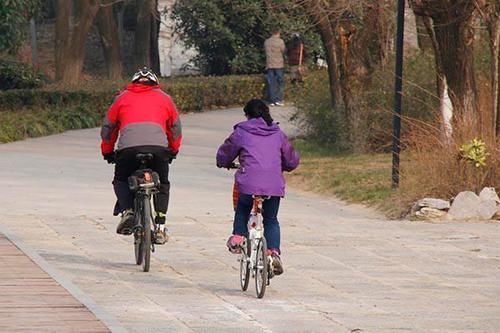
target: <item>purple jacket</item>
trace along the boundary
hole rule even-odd
[[[236,172],[235,179],[240,193],[246,194],[280,196],[284,196],[285,192],[285,182],[282,171],[291,171],[297,167],[299,163],[299,156],[290,144],[287,137],[281,130],[277,124],[267,125],[265,121],[261,118],[255,118],[239,123],[234,126],[234,131],[219,148],[217,154],[217,167],[229,167],[234,160],[239,156],[240,169]]]

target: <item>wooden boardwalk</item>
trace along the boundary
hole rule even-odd
[[[11,332],[55,332],[59,333],[70,332],[84,332],[93,333],[110,332],[108,328],[91,312],[37,265],[0,232],[0,332],[4,333]]]

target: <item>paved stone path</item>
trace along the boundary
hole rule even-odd
[[[290,190],[280,209],[283,239],[285,274],[273,280],[263,300],[256,299],[252,287],[245,294],[239,290],[237,261],[224,247],[231,227],[231,172],[215,168],[214,155],[218,146],[242,116],[238,109],[183,116],[185,142],[182,153],[172,167],[172,198],[169,218],[172,240],[154,255],[150,273],[143,273],[133,262],[132,240],[115,234],[117,219],[111,216],[114,199],[111,188],[112,169],[99,156],[98,129],[75,131],[0,146],[0,225],[37,252],[52,266],[131,332],[441,332],[500,332],[500,223],[420,223],[404,221],[388,221],[373,211],[357,206],[344,204],[336,200]],[[285,118],[286,109],[274,109],[275,118]]]

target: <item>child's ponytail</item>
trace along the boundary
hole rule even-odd
[[[261,117],[265,121],[268,126],[271,126],[273,123],[273,119],[270,114],[269,108],[264,101],[263,101],[259,99],[252,99],[245,105],[244,110],[245,115],[250,119],[254,118],[258,118]]]

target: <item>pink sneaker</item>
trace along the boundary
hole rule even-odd
[[[282,262],[280,256],[280,251],[277,249],[268,249],[267,252],[268,256],[271,257],[271,268],[274,275],[281,275],[284,271]]]
[[[240,235],[234,235],[230,236],[226,244],[228,248],[228,250],[232,253],[238,254],[241,253],[241,249],[245,240],[245,237]]]

